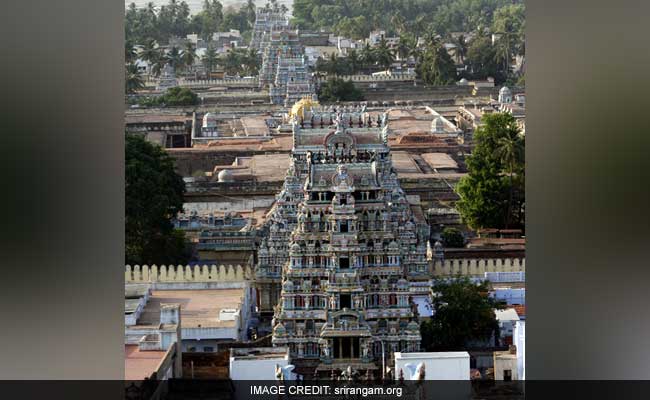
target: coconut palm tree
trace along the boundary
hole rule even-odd
[[[513,119],[512,122],[499,138],[496,141],[495,155],[499,158],[506,167],[506,171],[509,177],[510,185],[509,196],[506,215],[505,228],[507,229],[511,222],[512,207],[514,190],[514,178],[517,166],[522,162],[524,151],[524,140]]]
[[[182,58],[182,63],[184,67],[184,68],[188,68],[192,66],[194,63],[197,57],[196,56],[195,49],[194,45],[190,42],[188,42],[183,50],[181,58]]]
[[[243,58],[244,62],[244,66],[248,75],[257,75],[258,73],[260,64],[259,55],[256,49],[250,48],[245,54]]]
[[[417,49],[417,39],[413,35],[409,33],[404,34],[400,35],[398,45],[396,51],[401,61],[406,61],[410,55],[416,58],[417,54],[416,47]]]
[[[144,42],[142,49],[140,53],[140,57],[151,65],[155,64],[159,59],[161,54],[157,47],[158,47],[157,42],[153,39],[149,39]]]
[[[131,63],[125,65],[125,90],[127,94],[131,94],[145,87],[143,79],[136,65]]]
[[[165,59],[166,63],[170,65],[174,70],[175,72],[178,68],[182,68],[183,64],[183,58],[181,53],[178,48],[174,46],[165,56]]]
[[[137,58],[137,52],[134,46],[134,44],[131,40],[127,40],[125,43],[125,63],[130,64],[128,63],[133,63]]]
[[[208,77],[215,67],[218,64],[219,58],[215,50],[212,45],[208,45],[207,49],[201,60],[205,67]]]
[[[350,67],[351,73],[353,75],[357,73],[362,64],[362,60],[361,60],[360,56],[355,49],[350,49],[348,52],[347,56],[347,60]]]
[[[374,50],[376,62],[387,70],[391,66],[395,58],[392,51],[388,46],[387,41],[382,37],[378,45]]]
[[[167,60],[163,50],[161,49],[156,49],[154,52],[158,54],[152,58],[153,62],[150,64],[151,72],[154,76],[159,76],[161,73],[164,67],[167,63]]]
[[[241,69],[241,53],[235,49],[229,49],[224,57],[222,58],[221,62],[224,67],[225,71],[230,75],[234,75],[238,73]]]
[[[455,45],[455,55],[457,60],[460,64],[464,64],[465,58],[467,55],[468,47],[464,35],[461,34],[457,37],[449,37],[449,42]]]
[[[363,66],[366,67],[370,66],[375,64],[375,60],[376,60],[374,51],[373,50],[369,43],[365,43],[367,44],[362,48],[360,56],[361,61]]]

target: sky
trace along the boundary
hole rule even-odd
[[[163,5],[169,2],[169,0],[125,0],[125,7],[132,3],[135,3],[137,7],[144,7],[147,3],[152,2],[157,6]],[[184,0],[188,5],[192,14],[199,12],[201,10],[204,0]],[[242,4],[246,2],[245,0],[219,0],[225,7],[232,5]],[[278,3],[280,4],[284,4],[291,10],[293,0],[279,0]],[[267,0],[255,0],[256,6],[264,6],[267,2]]]

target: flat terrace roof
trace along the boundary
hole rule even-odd
[[[152,373],[156,372],[160,364],[165,357],[168,351],[159,351],[155,350],[147,351],[141,351],[138,345],[134,344],[125,344],[125,380],[142,380],[151,376]]]
[[[181,328],[210,328],[235,327],[237,321],[229,320],[223,321],[219,319],[221,309],[241,309],[241,302],[244,295],[244,288],[235,288],[233,289],[176,290],[159,290],[153,291],[138,321],[138,325],[158,326],[160,322],[160,309],[161,303],[179,303],[181,307]]]

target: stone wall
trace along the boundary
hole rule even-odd
[[[432,260],[430,264],[433,276],[439,277],[455,275],[459,274],[469,276],[485,277],[485,272],[525,272],[525,259],[513,258],[505,258],[503,259],[463,259],[441,260]]]
[[[250,269],[241,265],[196,265],[160,266],[134,265],[136,266],[125,265],[125,283],[155,283],[159,282],[164,283],[193,283],[226,282],[242,282],[250,278]]]

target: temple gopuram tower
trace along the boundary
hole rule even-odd
[[[428,227],[422,220],[416,221],[405,193],[400,187],[392,165],[387,139],[386,115],[373,117],[364,108],[326,109],[306,97],[293,107],[287,117],[293,127],[294,144],[291,165],[282,191],[270,215],[269,237],[260,248],[256,279],[263,284],[274,277],[282,283],[277,289],[279,296],[273,319],[273,345],[289,347],[294,364],[313,367],[313,373],[325,378],[350,366],[360,373],[381,374],[382,360],[389,366],[393,352],[413,352],[421,349],[416,297],[428,296],[429,274],[426,258]]]

